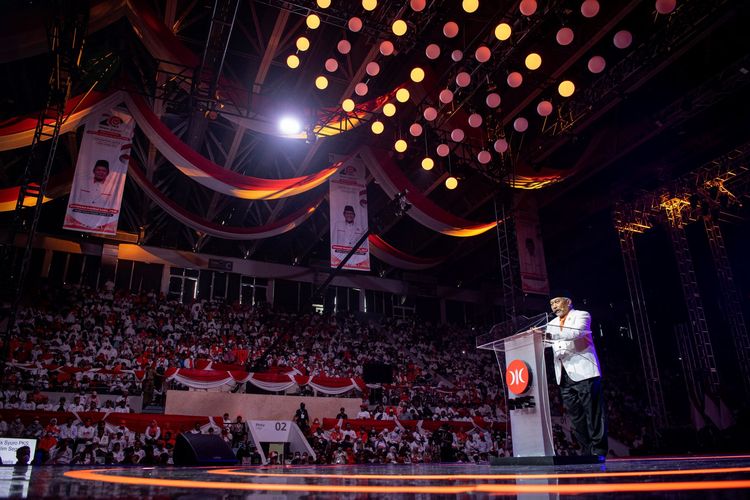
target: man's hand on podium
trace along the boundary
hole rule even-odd
[[[531,332],[542,335],[542,337],[543,341],[547,342],[551,342],[552,340],[551,336],[546,330],[546,328],[542,327],[536,327],[532,329],[531,328]]]

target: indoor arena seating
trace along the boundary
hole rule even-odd
[[[363,417],[377,418],[379,404],[394,411],[392,417],[381,408],[380,419],[397,417],[400,421],[487,422],[489,427],[477,426],[478,432],[492,432],[492,425],[504,423],[506,415],[495,360],[487,353],[474,349],[475,330],[388,318],[277,313],[264,306],[255,307],[206,301],[184,304],[168,301],[154,293],[131,294],[108,290],[98,291],[80,287],[40,290],[35,300],[21,309],[10,347],[11,359],[3,378],[3,409],[16,410],[130,411],[115,399],[105,404],[105,394],[143,395],[144,407],[161,401],[166,390],[239,390],[308,395],[345,395],[370,400]],[[623,425],[617,411],[637,408],[637,400],[614,388],[608,389],[614,396],[609,403],[613,434],[628,447],[644,438],[641,427]],[[362,377],[363,366],[373,361],[393,366],[393,384],[366,384]],[[552,409],[558,426],[557,439],[560,449],[574,450],[556,389],[552,386]],[[66,401],[45,400],[32,390],[67,392]],[[102,403],[91,407],[91,392],[101,395]],[[494,439],[496,449],[506,449],[503,439]],[[312,416],[321,419],[336,416],[333,408],[330,414]]]

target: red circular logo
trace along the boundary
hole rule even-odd
[[[509,391],[516,395],[521,395],[529,388],[531,381],[531,371],[528,364],[522,360],[516,359],[509,363],[506,369],[505,375]]]

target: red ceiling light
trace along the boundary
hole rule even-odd
[[[338,70],[339,65],[338,61],[334,58],[330,58],[326,60],[324,65],[326,70],[332,73]]]
[[[601,56],[596,55],[590,58],[587,65],[590,72],[596,74],[600,73],[606,68],[606,63],[605,59]]]
[[[359,96],[365,96],[368,92],[369,90],[367,84],[363,82],[362,82],[355,84],[355,93]]]
[[[496,140],[493,146],[496,152],[500,153],[500,154],[504,153],[508,150],[509,146],[509,145],[506,139],[502,138],[497,140]]]
[[[656,0],[655,7],[658,13],[664,15],[671,14],[669,13],[673,12],[676,6],[676,0]]]
[[[489,48],[485,46],[481,46],[476,49],[475,58],[481,63],[487,62],[491,56],[491,52]]]
[[[351,43],[347,40],[340,40],[337,45],[337,49],[340,53],[344,55],[348,54],[351,50]]]
[[[536,0],[522,0],[519,5],[519,9],[521,13],[525,16],[529,16],[533,15],[536,11],[538,6]]]
[[[537,112],[540,116],[545,117],[551,114],[553,110],[553,106],[551,102],[546,100],[542,100],[537,106]]]
[[[556,36],[556,40],[559,45],[563,46],[567,46],[572,42],[574,38],[574,34],[573,30],[567,27],[563,27],[557,32]]]
[[[453,101],[453,92],[448,89],[445,89],[440,92],[438,97],[439,97],[440,102],[444,104],[447,104]]]
[[[592,18],[596,16],[600,10],[600,6],[598,0],[585,0],[581,5],[580,9],[583,16],[587,18]]]
[[[481,115],[477,113],[472,113],[468,118],[468,122],[469,126],[473,128],[477,128],[481,126],[483,122],[483,119]]]
[[[426,55],[429,59],[433,60],[438,58],[440,54],[440,47],[436,44],[431,44],[426,47],[425,52]]]
[[[458,35],[459,27],[457,23],[453,21],[448,21],[443,27],[443,35],[447,38],[451,39]]]
[[[464,88],[468,86],[471,82],[471,77],[469,73],[464,71],[463,71],[459,73],[458,73],[455,79],[457,86],[460,87]]]
[[[426,0],[410,0],[410,5],[412,9],[416,12],[420,12],[425,9],[426,5]]]
[[[361,19],[357,17],[352,17],[348,22],[348,27],[350,31],[354,32],[358,32],[362,29],[363,25],[363,23]]]
[[[512,88],[516,88],[520,86],[522,84],[523,80],[523,76],[518,72],[512,72],[508,75],[507,80],[507,84]]]
[[[613,42],[615,46],[619,49],[623,49],[627,48],[631,45],[632,41],[632,35],[629,31],[625,30],[621,30],[616,33],[613,38]]]
[[[380,71],[380,67],[378,63],[374,61],[370,61],[366,66],[366,71],[368,75],[373,77],[378,75]]]
[[[385,56],[389,56],[392,55],[395,49],[394,44],[390,41],[386,40],[382,42],[381,43],[379,49],[380,53]]]

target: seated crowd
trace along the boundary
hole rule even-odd
[[[475,332],[467,328],[385,318],[364,318],[348,313],[333,315],[278,313],[263,305],[253,306],[203,300],[188,304],[170,301],[154,292],[134,294],[106,289],[96,290],[74,286],[40,289],[37,296],[20,310],[9,346],[11,363],[5,367],[0,409],[18,409],[120,412],[129,411],[127,394],[143,394],[145,406],[157,400],[166,388],[181,388],[163,380],[166,369],[191,367],[196,359],[243,366],[248,370],[261,371],[287,366],[304,374],[337,377],[362,377],[363,366],[371,362],[386,363],[394,367],[394,383],[383,386],[378,394],[370,395],[370,403],[358,418],[417,420],[505,422],[506,416],[495,357],[474,347]],[[311,443],[327,463],[345,461],[402,461],[427,460],[449,456],[478,461],[493,453],[502,455],[509,446],[504,432],[481,431],[454,432],[448,427],[431,432],[354,430],[349,443],[331,429],[312,434]],[[45,401],[39,390],[67,392],[80,395],[70,401]],[[563,431],[556,433],[562,449],[575,450]],[[99,404],[96,393],[121,395],[114,401]],[[154,445],[134,436],[128,447]],[[72,372],[50,371],[49,367],[72,367]],[[142,381],[132,376],[135,369],[146,373]],[[639,432],[623,429],[623,433],[635,438]],[[616,411],[621,402],[612,402],[609,411]],[[116,436],[108,438],[108,449]],[[301,395],[310,390],[302,386]]]

